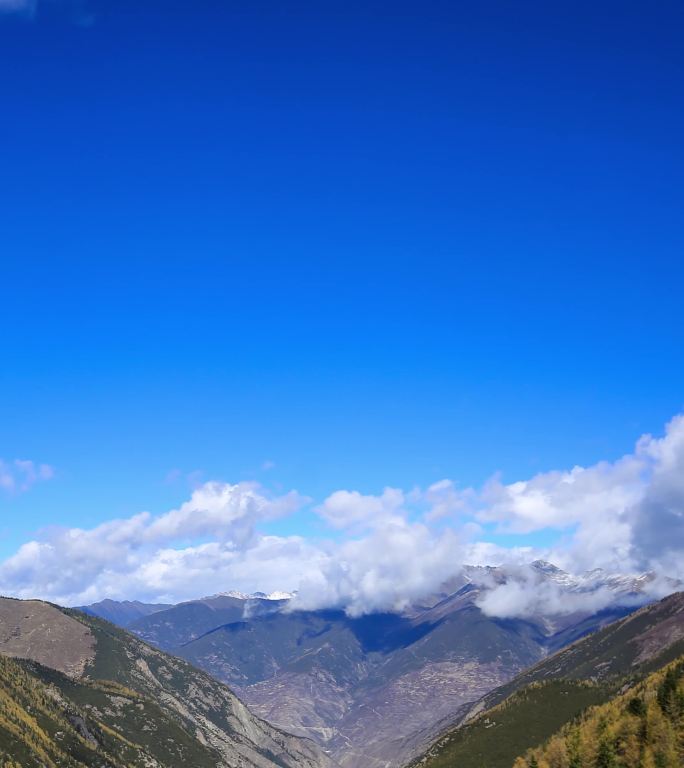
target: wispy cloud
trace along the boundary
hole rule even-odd
[[[0,0],[0,13],[18,13],[31,15],[35,10],[37,4],[37,0]]]
[[[47,464],[38,464],[32,461],[18,459],[8,462],[0,459],[0,489],[10,493],[22,493],[27,491],[37,483],[52,479],[55,473],[54,468]]]
[[[88,0],[0,0],[0,15],[12,15],[31,20],[35,19],[39,16],[41,9],[45,9],[49,6],[60,12],[69,22],[82,27],[89,27],[94,23],[95,17],[88,7]]]

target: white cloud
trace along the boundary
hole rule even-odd
[[[652,568],[665,571],[679,578],[684,576],[684,432],[684,416],[679,415],[667,425],[665,437],[657,438],[647,435],[639,439],[633,452],[612,463],[603,462],[587,468],[575,467],[572,471],[540,474],[528,481],[503,486],[496,479],[483,491],[478,519],[497,524],[501,530],[529,533],[551,527],[569,532],[564,545],[553,548],[551,559],[574,570],[601,567],[635,571]]]
[[[509,564],[506,569],[506,581],[497,583],[485,575],[478,580],[486,589],[478,600],[478,604],[485,614],[502,618],[520,618],[562,616],[580,612],[592,613],[621,602],[625,604],[638,604],[642,598],[621,593],[617,594],[607,586],[598,584],[596,588],[580,591],[571,589],[545,576],[526,562],[515,565]]]
[[[640,499],[628,512],[625,522],[632,532],[630,555],[643,566],[660,567],[671,569],[681,568],[684,551],[684,416],[680,415],[671,421],[666,430],[666,435],[659,440],[647,435],[638,443],[637,452],[651,469],[648,482]]]
[[[0,489],[10,493],[22,493],[27,491],[37,483],[52,479],[55,473],[54,468],[47,464],[37,464],[33,461],[17,459],[8,463],[0,458]]]
[[[451,530],[437,534],[422,523],[407,524],[393,521],[362,538],[348,541],[337,547],[319,564],[320,568],[300,584],[296,607],[304,608],[336,607],[345,609],[351,615],[361,615],[367,612],[400,610],[438,589],[445,581],[458,573],[463,561],[459,540]]]
[[[662,438],[641,437],[633,452],[613,462],[539,474],[527,480],[505,484],[496,476],[480,490],[458,488],[450,479],[442,480],[423,490],[387,488],[379,495],[365,495],[353,490],[336,490],[314,509],[335,534],[331,541],[266,535],[262,529],[269,521],[292,513],[311,502],[296,492],[273,496],[256,484],[203,483],[178,508],[157,516],[145,512],[123,520],[112,520],[91,529],[50,529],[0,564],[0,592],[26,597],[38,596],[65,603],[84,603],[105,597],[177,600],[229,589],[246,591],[299,590],[298,603],[301,607],[337,606],[356,614],[377,610],[395,610],[434,592],[466,563],[516,566],[542,556],[575,574],[598,566],[617,573],[653,569],[676,578],[684,578],[684,416],[673,419]],[[482,608],[497,615],[528,615],[537,611],[575,610],[575,602],[561,601],[561,591],[523,570],[505,586],[491,590]],[[52,475],[52,468],[27,462],[0,463],[0,487],[16,492]],[[492,531],[518,535],[519,546],[505,547],[492,539]],[[555,531],[549,546],[530,546],[526,538],[548,530]],[[575,599],[596,607],[611,596],[600,591]],[[660,593],[672,586],[659,584]]]
[[[215,482],[208,482],[196,489],[189,500],[178,508],[150,521],[143,534],[144,541],[170,541],[210,536],[220,540],[229,540],[240,546],[245,545],[254,534],[255,522],[281,517],[299,509],[308,500],[293,491],[281,497],[268,498],[258,492],[259,486],[253,483],[244,483],[233,485]]]
[[[17,553],[0,564],[0,591],[23,597],[38,596],[69,604],[104,596],[185,597],[197,596],[197,588],[209,586],[216,592],[231,582],[227,570],[249,551],[258,552],[264,538],[255,533],[258,523],[293,512],[307,500],[294,492],[278,497],[267,496],[255,484],[245,483],[235,485],[208,483],[194,491],[190,499],[177,509],[156,517],[145,512],[126,519],[109,521],[91,529],[52,529],[45,531],[40,539],[23,545]]]
[[[405,501],[405,496],[401,490],[386,487],[381,496],[363,495],[355,491],[339,490],[330,495],[316,510],[321,517],[332,527],[339,530],[362,530],[375,528],[394,522],[400,522],[406,517],[403,508]]]
[[[642,489],[642,463],[636,455],[630,455],[614,463],[602,462],[589,468],[576,467],[568,471],[556,471],[539,474],[529,480],[503,485],[497,476],[487,483],[481,495],[482,508],[478,514],[479,520],[496,523],[502,532],[527,533],[550,527],[562,530],[596,515],[612,516],[636,501]]]

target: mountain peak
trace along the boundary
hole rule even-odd
[[[297,594],[294,592],[290,592],[278,590],[268,593],[258,591],[253,593],[246,593],[235,590],[220,592],[211,596],[212,598],[221,597],[228,597],[244,601],[253,600],[260,600],[279,601],[292,599]]]
[[[560,574],[565,572],[553,564],[545,560],[541,559],[537,559],[529,565],[539,571],[546,573],[555,574]]]

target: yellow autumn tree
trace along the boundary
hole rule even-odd
[[[516,759],[513,768],[682,768],[684,764],[684,656],[603,705],[591,708],[577,721],[565,727],[540,747],[529,751],[526,756]]]

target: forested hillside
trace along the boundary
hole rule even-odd
[[[95,765],[105,768],[124,768],[159,764],[138,740],[140,735],[129,722],[124,732],[108,726],[92,711],[77,707],[62,696],[57,683],[67,684],[67,678],[41,669],[31,662],[20,662],[0,656],[0,767],[5,768],[32,768],[36,766],[77,768]],[[79,685],[72,682],[70,687],[79,689],[84,701],[89,698],[105,703],[108,697],[116,697],[124,710],[130,702],[133,709],[145,710],[146,702],[131,691],[116,685]],[[187,746],[194,740],[179,727],[171,727],[166,735],[179,740],[174,752],[177,759],[192,757],[198,766],[211,766],[212,752],[197,744],[194,750],[188,751]],[[40,677],[41,672],[53,677],[52,685],[45,683]]]
[[[514,768],[680,768],[684,763],[684,656],[601,706],[592,707],[577,721],[567,725],[541,747],[532,750],[515,761]]]
[[[630,686],[684,654],[684,593],[678,593],[634,613],[554,654],[486,696],[463,713],[460,721],[444,731],[442,735],[416,764],[432,768],[510,768],[517,756],[543,743],[566,724],[582,714],[589,706],[607,703],[626,686]],[[620,762],[613,764],[590,764],[591,768],[624,768]],[[583,764],[561,763],[562,768],[584,768]],[[656,763],[654,768],[664,768],[665,764]]]
[[[331,762],[311,742],[285,734],[252,715],[227,687],[181,660],[164,654],[103,620],[38,601],[22,601],[0,598],[0,753],[5,761],[26,768],[173,768],[183,765],[193,768],[326,768]]]

